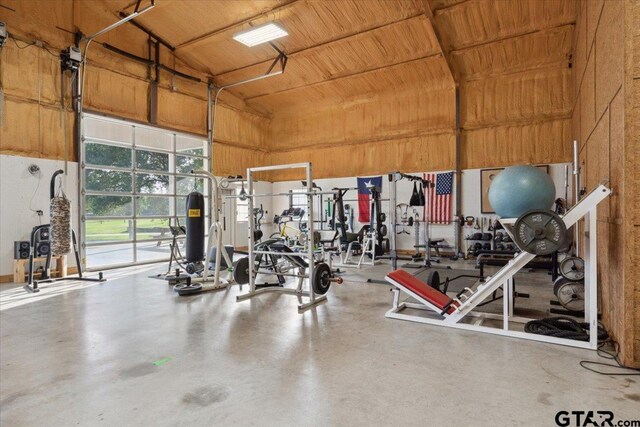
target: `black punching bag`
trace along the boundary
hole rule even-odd
[[[204,258],[205,222],[205,209],[204,196],[198,192],[192,192],[187,196],[186,203],[186,263],[201,262]]]

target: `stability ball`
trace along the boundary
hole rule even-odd
[[[550,176],[542,169],[532,166],[512,166],[505,169],[493,178],[488,191],[489,202],[498,216],[505,218],[515,218],[532,209],[550,209],[555,199],[555,186]]]

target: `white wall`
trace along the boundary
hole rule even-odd
[[[64,162],[45,159],[40,159],[6,155],[0,155],[0,275],[8,275],[13,273],[13,249],[14,241],[29,240],[31,231],[33,227],[40,224],[37,214],[29,209],[43,210],[42,223],[49,223],[50,178],[57,169],[64,169]],[[74,229],[78,231],[78,201],[77,172],[78,164],[74,162],[68,162],[68,174],[59,176],[56,183],[62,182],[64,191],[71,202]],[[27,171],[30,164],[39,165],[40,173],[34,177]],[[75,260],[73,256],[68,256],[68,266],[75,266]]]
[[[469,169],[463,171],[462,180],[462,214],[466,216],[483,217],[495,219],[495,215],[481,215],[481,194],[480,169]],[[357,187],[356,176],[347,178],[317,179],[313,181],[325,191],[330,190],[335,187]],[[453,225],[430,225],[430,238],[445,238],[445,245],[454,246],[454,230]],[[556,186],[556,197],[564,197],[564,176],[565,164],[551,164],[549,168],[549,173]],[[397,183],[397,203],[409,203],[413,188],[413,182],[403,180]],[[414,229],[407,227],[410,235],[402,234],[397,236],[397,249],[412,250],[415,243]],[[292,189],[302,189],[301,181],[274,182],[273,187],[273,193],[286,192]],[[288,208],[288,197],[274,196],[272,203],[273,213],[279,213]],[[389,183],[387,175],[383,175],[382,194],[382,199],[389,199]],[[358,209],[357,202],[350,201],[344,203],[348,203],[355,209],[354,227],[357,231],[364,224],[358,222]],[[357,200],[357,191],[353,190],[346,194],[345,199]],[[478,230],[466,226],[463,230],[463,236]],[[409,207],[409,215],[415,208],[422,219],[422,207]],[[388,212],[389,202],[383,201],[382,206],[383,212]],[[452,211],[452,216],[455,211],[455,187],[454,189]],[[421,175],[423,172],[407,172],[413,175]],[[422,228],[421,230],[421,243],[424,242]],[[271,221],[274,215],[269,215]]]

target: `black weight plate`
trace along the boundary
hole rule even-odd
[[[554,295],[558,296],[558,291],[559,287],[565,284],[571,282],[569,281],[563,277],[558,277],[554,282],[553,291]]]
[[[427,284],[433,288],[439,290],[440,290],[440,278],[439,274],[437,270],[432,270],[429,274],[427,278]]]
[[[573,282],[580,281],[584,279],[584,260],[579,257],[567,257],[560,263],[559,270],[561,275],[566,279]]]
[[[413,217],[409,217],[407,222],[408,226],[413,226],[414,222],[414,218]]]
[[[383,237],[387,235],[388,231],[387,227],[386,225],[382,225],[380,228],[380,233]]]
[[[202,292],[202,284],[198,283],[198,284],[187,285],[180,287],[176,289],[179,285],[175,285],[177,286],[173,289],[176,290],[180,296],[187,296],[197,294],[201,292]]]
[[[325,294],[329,290],[331,283],[329,280],[332,276],[330,268],[328,264],[324,263],[320,263],[315,266],[314,270],[314,274],[312,282],[312,286],[314,293],[321,295]]]
[[[244,257],[234,262],[233,267],[233,278],[236,283],[241,284],[249,284],[249,257]]]
[[[581,311],[585,309],[585,305],[584,284],[581,282],[566,282],[558,287],[557,294],[558,300],[562,307],[570,311]]]
[[[519,248],[529,253],[536,255],[548,255],[561,249],[566,243],[567,230],[563,221],[555,212],[548,210],[531,210],[522,215],[516,220],[513,233],[515,242]]]

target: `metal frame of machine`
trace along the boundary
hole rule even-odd
[[[450,308],[443,311],[422,296],[408,289],[400,283],[387,276],[386,280],[393,285],[393,307],[384,315],[389,318],[475,331],[589,349],[596,349],[598,344],[597,291],[597,205],[611,194],[611,190],[601,183],[561,218],[568,229],[584,217],[585,221],[584,244],[585,276],[585,320],[590,326],[589,338],[588,342],[528,333],[509,329],[510,322],[523,323],[532,320],[514,316],[513,285],[513,276],[536,256],[523,251],[492,276],[472,290],[468,288],[457,296]],[[495,314],[475,312],[472,311],[498,288],[503,288],[503,314]],[[405,314],[401,313],[406,308],[431,311],[435,312],[429,317]],[[484,321],[489,319],[502,321],[502,328],[481,325]],[[416,299],[419,303],[400,301],[400,291]],[[500,219],[508,232],[515,222],[515,219]],[[471,323],[465,321],[472,317]]]
[[[309,301],[305,303],[300,302],[298,306],[299,312],[326,300],[326,294],[316,295],[311,285],[316,267],[314,263],[314,218],[313,199],[318,193],[313,191],[312,170],[311,162],[303,163],[247,168],[247,195],[249,212],[253,212],[255,198],[274,196],[288,196],[290,193],[273,193],[257,194],[254,190],[254,173],[279,170],[304,169],[306,173],[307,191],[307,224],[308,238],[306,252],[297,252],[296,255],[306,258],[308,262],[308,267],[302,279],[307,278],[309,283],[308,291],[302,290],[303,280],[300,280],[296,288],[272,286],[256,289],[256,276],[258,272],[254,263],[249,261],[249,291],[236,297],[237,302],[243,301],[264,293],[279,293],[308,297]],[[282,252],[257,250],[254,249],[254,233],[255,229],[254,218],[250,214],[248,222],[248,260],[253,260],[255,256],[261,254],[282,256]]]

